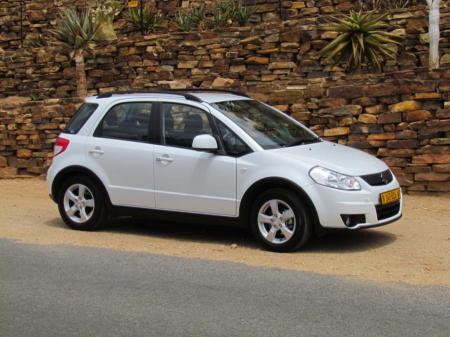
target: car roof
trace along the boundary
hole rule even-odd
[[[103,102],[108,101],[108,103],[124,99],[159,99],[163,98],[172,99],[183,99],[190,101],[213,103],[236,100],[246,100],[251,99],[246,95],[241,93],[224,91],[202,90],[191,90],[188,89],[184,90],[177,90],[138,92],[116,92],[103,94],[86,98],[86,102],[91,103],[98,103],[100,99]]]

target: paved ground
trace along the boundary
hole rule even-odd
[[[221,336],[225,337],[242,336],[347,336],[438,336],[447,337],[450,333],[450,287],[425,287],[398,285],[383,285],[315,274],[266,268],[258,268],[232,263],[191,259],[81,247],[31,245],[0,239],[0,266],[1,276],[0,299],[0,333],[1,337],[122,336]]]
[[[106,248],[117,250],[235,262],[253,266],[270,267],[318,273],[325,275],[337,275],[379,282],[400,282],[421,285],[450,285],[450,196],[433,197],[429,196],[404,196],[404,215],[401,221],[387,226],[369,230],[334,234],[313,242],[301,251],[287,255],[263,251],[253,240],[247,231],[209,226],[194,226],[183,224],[164,224],[147,221],[120,220],[97,232],[80,232],[67,229],[60,219],[56,206],[48,197],[45,181],[38,179],[16,180],[0,180],[0,238],[6,238],[44,245],[64,245]]]

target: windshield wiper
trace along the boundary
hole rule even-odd
[[[296,141],[285,145],[284,147],[291,147],[296,146],[309,144],[316,143],[321,141],[320,138],[316,138],[312,139],[306,139],[296,140]]]

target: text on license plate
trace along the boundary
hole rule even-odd
[[[382,205],[383,205],[395,202],[399,200],[400,200],[401,196],[400,188],[398,188],[393,190],[381,193],[380,196],[380,200]]]

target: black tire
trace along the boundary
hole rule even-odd
[[[100,187],[97,184],[87,177],[83,176],[75,176],[66,180],[61,187],[58,194],[58,206],[59,212],[63,220],[66,224],[69,227],[76,230],[91,231],[99,229],[106,221],[106,201],[104,193]],[[89,216],[86,221],[80,222],[73,221],[65,210],[65,196],[68,189],[72,188],[77,185],[82,185],[86,187],[85,195],[89,196],[88,200],[94,200],[94,207],[85,207],[86,212]],[[77,211],[74,216],[81,219],[81,212]],[[73,206],[75,202],[66,200],[70,206],[70,202]]]
[[[251,229],[254,236],[267,250],[278,252],[288,252],[296,250],[305,245],[310,239],[312,231],[311,218],[307,209],[299,197],[293,192],[289,190],[280,188],[275,188],[266,191],[258,196],[253,204],[251,212]],[[270,242],[262,233],[258,219],[259,212],[265,207],[270,200],[279,200],[280,210],[287,206],[292,209],[293,215],[289,223],[287,222],[287,226],[291,226],[292,231],[292,236],[284,242],[282,242],[286,238],[280,229],[274,229],[276,233],[272,240],[279,240],[280,242]],[[272,228],[272,224],[264,224],[265,229]],[[268,211],[271,215],[271,205]],[[285,213],[289,208],[284,208]],[[277,226],[281,226],[279,223]]]

